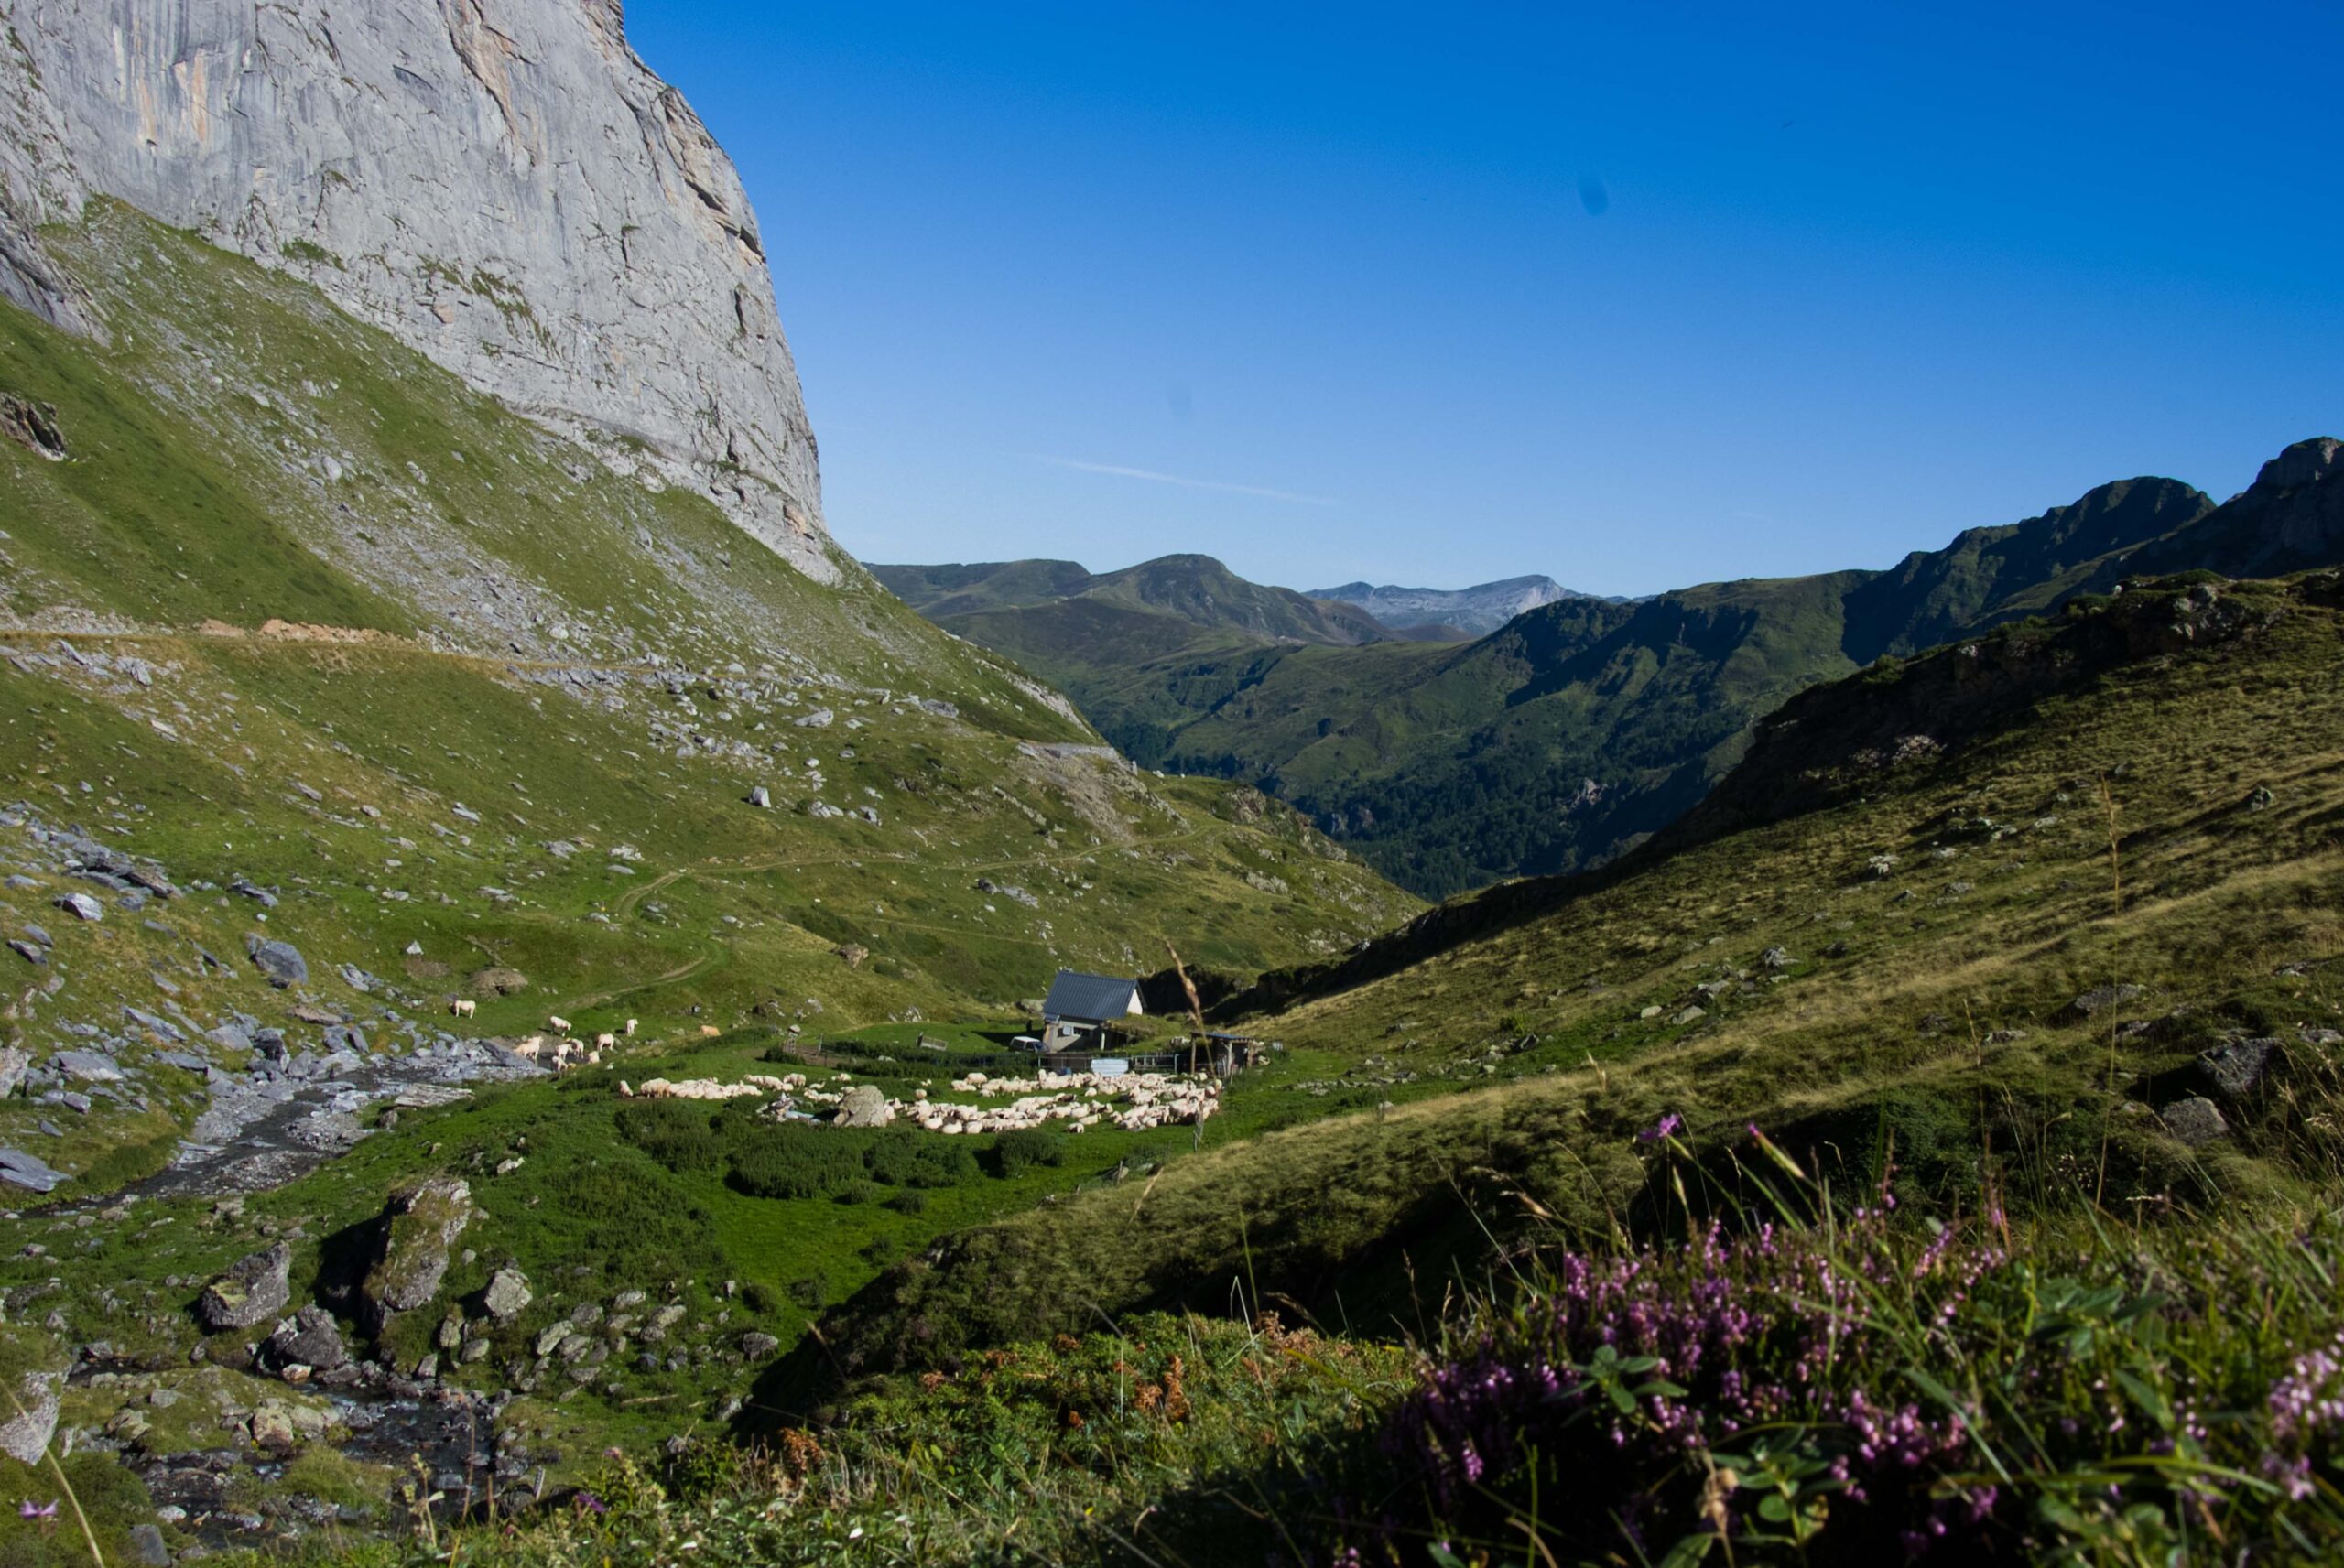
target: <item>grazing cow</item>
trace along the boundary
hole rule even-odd
[[[613,1048],[617,1043],[617,1036],[610,1033],[602,1033],[596,1035],[594,1044],[597,1048],[605,1050]]]
[[[635,1033],[637,1027],[637,1019],[630,1017],[625,1022],[622,1033],[624,1036],[632,1038]]]
[[[476,1001],[467,999],[460,999],[451,1002],[451,1011],[454,1016],[464,1018],[472,1018],[476,1012]]]
[[[558,1033],[568,1034],[571,1028],[570,1022],[559,1016],[549,1016],[548,1020],[548,1028]]]

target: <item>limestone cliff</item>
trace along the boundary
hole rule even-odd
[[[7,35],[0,86],[0,292],[77,330],[103,330],[103,319],[41,254],[38,226],[72,219],[89,195],[109,196],[312,281],[340,304],[526,413],[595,445],[610,461],[704,488],[749,532],[816,577],[836,576],[821,522],[817,452],[775,304],[764,242],[733,167],[681,97],[637,59],[624,39],[619,0],[386,0],[343,5],[307,0],[0,0]]]

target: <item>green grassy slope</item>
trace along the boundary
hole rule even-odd
[[[1143,1193],[1100,1194],[960,1238],[933,1260],[875,1284],[830,1337],[854,1366],[885,1366],[1159,1304],[1287,1300],[1331,1324],[1410,1327],[1438,1303],[1450,1265],[1472,1271],[1533,1202],[1564,1226],[1598,1234],[1639,1224],[1648,1200],[1633,1133],[1676,1112],[1698,1148],[1721,1147],[1753,1120],[1814,1164],[1860,1186],[1893,1148],[1908,1199],[1963,1206],[1998,1182],[2009,1201],[2052,1212],[2088,1201],[2191,1205],[2307,1194],[2342,1169],[2330,1107],[2339,1082],[2344,877],[2344,752],[2338,750],[2340,592],[2332,576],[2298,583],[2132,594],[1809,693],[1682,834],[1590,877],[1511,886],[1426,917],[1369,956],[1286,987],[1288,1004],[1243,1025],[1345,1066],[1322,1077],[1329,1094],[1375,1097],[1386,1108],[1306,1124],[1170,1167]],[[2226,1107],[2230,1133],[2193,1151],[2165,1131],[2159,1110],[2201,1089],[2196,1054],[2238,1035],[2278,1038],[2277,1090]],[[2108,985],[2137,987],[2085,1013],[2075,999]]]
[[[1010,1004],[1040,992],[1059,963],[1134,972],[1161,966],[1167,936],[1194,962],[1236,972],[1342,948],[1412,905],[1286,810],[1210,781],[1154,781],[1119,762],[1060,699],[986,653],[943,636],[851,567],[841,588],[817,586],[733,531],[713,508],[523,422],[293,283],[114,210],[54,242],[107,309],[111,342],[73,340],[15,312],[0,318],[0,390],[55,407],[67,461],[0,440],[0,800],[27,803],[30,818],[0,833],[0,854],[27,884],[0,892],[0,925],[46,924],[60,939],[55,964],[12,984],[66,975],[65,988],[5,1023],[6,1042],[44,1056],[74,1021],[117,1024],[122,1003],[153,1008],[171,983],[205,1026],[232,1008],[279,1023],[288,1005],[240,957],[263,912],[225,887],[244,878],[282,896],[265,930],[303,948],[320,993],[350,1004],[333,973],[345,963],[394,980],[428,1016],[492,962],[528,975],[526,994],[482,1000],[480,1028],[509,1034],[565,1008],[590,1027],[629,1014],[663,1030],[817,998],[831,1024]],[[73,827],[162,866],[192,895],[82,928],[50,904],[78,883],[26,831]],[[103,1184],[155,1160],[200,1093],[135,1110],[103,1102],[47,1147],[60,1168]],[[32,1137],[33,1109],[0,1105],[0,1143]],[[235,959],[224,974],[190,961],[195,946]]]

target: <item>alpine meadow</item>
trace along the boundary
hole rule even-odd
[[[678,1563],[1138,1568],[1810,1568],[1907,1563],[2166,1568],[2344,1562],[2344,448],[2326,357],[2344,227],[2321,208],[2280,248],[2114,219],[2142,180],[2247,202],[2344,120],[2241,85],[2251,36],[2344,44],[2334,17],[1858,16],[1650,18],[1485,5],[1457,13],[690,6],[601,0],[0,0],[0,1563],[641,1568]],[[2196,83],[2162,107],[2117,81]]]

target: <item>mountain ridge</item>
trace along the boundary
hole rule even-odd
[[[1530,574],[1474,585],[1459,590],[1371,584],[1362,579],[1326,589],[1306,590],[1309,598],[1353,604],[1394,629],[1449,627],[1472,636],[1485,635],[1523,612],[1566,599],[1600,598],[1566,587],[1545,574]]]
[[[1753,723],[1803,687],[2109,590],[2126,577],[2187,570],[2203,564],[2318,566],[2344,558],[2344,525],[2328,515],[2339,449],[2321,438],[2292,445],[2248,490],[2220,505],[2194,486],[2154,475],[2111,481],[2019,523],[1976,527],[1889,568],[1696,585],[1631,602],[1571,598],[1536,607],[1470,643],[1280,646],[1224,633],[1214,641],[1134,621],[1118,636],[1069,633],[1062,610],[940,616],[946,625],[1016,660],[1069,694],[1103,734],[1146,765],[1238,778],[1286,800],[1420,895],[1436,896],[1509,877],[1582,870],[1615,856],[1688,811],[1746,746]]]

